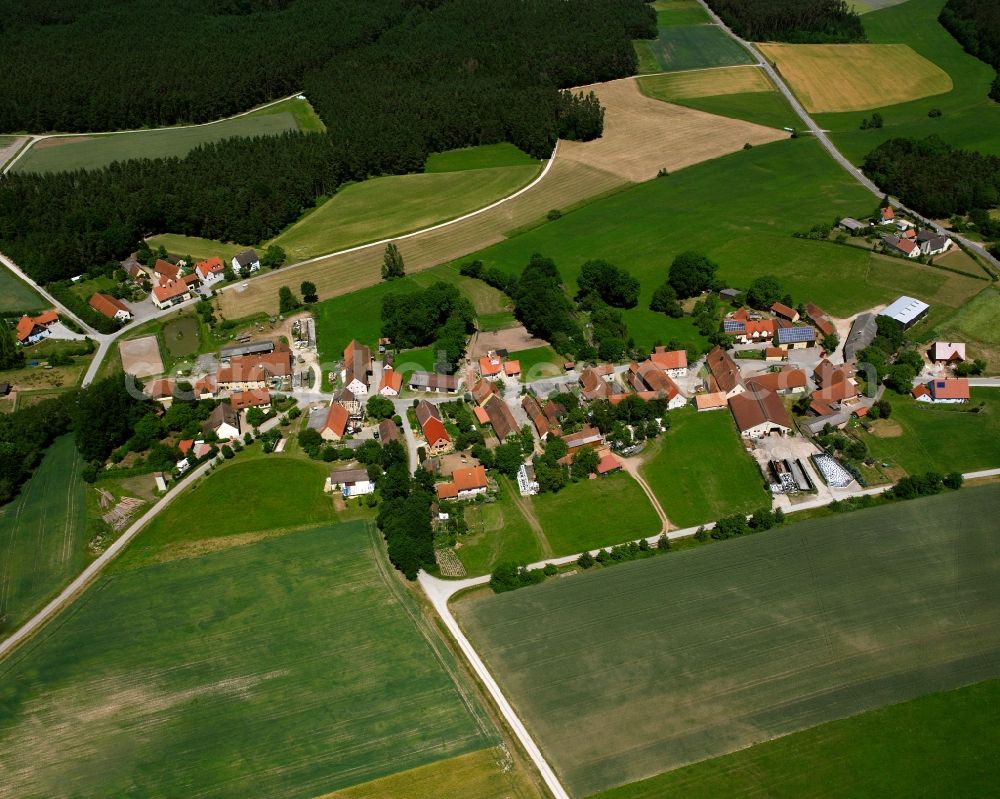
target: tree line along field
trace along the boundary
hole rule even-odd
[[[149,564],[102,578],[47,634],[19,650],[0,668],[0,738],[5,756],[0,763],[0,797],[116,795],[154,786],[158,795],[273,797],[279,795],[315,796],[494,746],[499,739],[475,700],[459,680],[454,662],[422,621],[412,599],[394,583],[377,540],[362,522],[309,529],[180,560]]]
[[[597,794],[595,799],[657,799],[664,796],[684,796],[693,799],[714,799],[720,796],[765,796],[775,799],[794,799],[806,795],[820,799],[858,798],[891,794],[901,796],[989,796],[998,780],[995,752],[1000,742],[995,710],[1000,702],[1000,681],[990,681],[923,697],[826,724],[632,784]]]
[[[899,466],[914,475],[932,471],[943,473],[954,471],[966,472],[996,468],[1000,463],[1000,388],[972,388],[968,404],[939,406],[918,402],[909,397],[892,398],[893,413],[890,419],[874,422],[871,433],[860,434],[874,458]]]
[[[904,44],[948,74],[954,86],[950,91],[922,99],[888,106],[874,98],[868,112],[817,114],[814,118],[821,127],[830,131],[834,143],[854,164],[859,164],[866,154],[883,142],[894,137],[922,138],[934,133],[955,147],[976,150],[987,154],[1000,155],[1000,105],[990,100],[988,95],[995,73],[991,67],[966,53],[958,43],[936,20],[946,0],[907,0],[907,2],[866,14],[861,18],[869,41],[878,44]],[[859,130],[861,119],[877,110],[884,117],[884,126],[879,129]],[[927,112],[936,108],[942,112],[941,117],[931,118]]]
[[[796,127],[802,123],[785,98],[776,89],[762,69],[756,66],[747,66],[641,76],[637,82],[642,92],[649,97],[721,116],[739,119],[775,128]]]
[[[670,429],[654,445],[642,468],[643,476],[659,500],[673,526],[683,528],[713,521],[725,515],[742,512],[748,514],[761,507],[770,506],[771,497],[764,485],[757,463],[745,451],[729,412],[697,412],[690,408],[669,413]]]
[[[13,501],[0,507],[0,638],[15,629],[54,595],[82,569],[87,560],[85,538],[87,530],[85,492],[87,488],[81,478],[83,464],[71,436],[64,436],[56,441],[47,451],[41,463]]]
[[[796,301],[813,301],[840,318],[894,299],[904,292],[932,304],[932,321],[944,318],[987,285],[971,277],[875,255],[864,249],[792,237],[793,233],[846,216],[869,216],[878,201],[826,156],[814,140],[787,140],[718,158],[627,189],[461,259],[458,263],[475,258],[487,265],[518,274],[534,252],[553,259],[571,293],[581,265],[589,259],[605,258],[640,279],[642,289],[637,307],[622,313],[639,348],[676,337],[684,345],[701,341],[688,318],[672,320],[647,308],[654,288],[665,280],[670,263],[677,254],[689,250],[705,253],[720,265],[719,278],[732,286],[745,287],[757,276],[774,275]]]
[[[995,544],[993,516],[1000,498],[1000,486],[992,485],[794,524],[766,533],[569,577],[512,593],[459,600],[455,608],[465,630],[572,795],[583,797],[834,720],[918,696],[1000,676],[1000,585],[995,578],[1000,556]]]
[[[322,123],[306,100],[293,98],[237,117],[196,126],[151,129],[119,133],[44,138],[36,143],[11,167],[13,172],[53,172],[100,168],[116,161],[138,158],[160,158],[185,155],[199,145],[239,136],[268,136],[296,130],[314,131],[322,128]]]

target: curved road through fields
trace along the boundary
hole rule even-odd
[[[881,199],[885,194],[877,185],[868,178],[837,149],[827,134],[809,115],[777,71],[752,42],[747,41],[736,35],[708,5],[705,0],[698,0],[713,21],[734,40],[754,56],[778,89],[784,96],[805,125],[835,161],[857,181],[874,195]],[[904,212],[921,221],[924,226],[932,228],[940,234],[947,235],[975,253],[996,268],[1000,269],[1000,260],[994,257],[981,245],[946,229],[909,208],[894,198],[889,197],[889,201],[893,207]]]

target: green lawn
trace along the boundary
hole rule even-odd
[[[93,294],[101,292],[108,293],[118,285],[112,277],[103,276],[84,280],[72,284],[69,291],[85,303],[89,301]]]
[[[863,249],[792,237],[793,233],[839,217],[871,214],[877,202],[808,139],[790,139],[709,161],[624,190],[462,259],[479,258],[486,264],[518,274],[534,252],[553,258],[571,292],[582,262],[603,257],[639,277],[642,287],[638,308],[623,312],[631,333],[641,348],[677,337],[683,344],[703,342],[688,318],[673,320],[647,309],[654,289],[665,280],[671,260],[686,249],[705,253],[719,263],[721,280],[743,289],[757,276],[774,274],[796,301],[814,301],[830,313],[841,317],[894,299],[904,292],[929,302],[939,313],[956,308],[985,285],[983,281],[895,259],[876,258]]]
[[[347,186],[324,203],[301,218],[272,241],[285,249],[290,262],[409,232],[457,217],[487,205],[512,193],[532,180],[539,173],[537,164],[470,170],[387,176],[375,178]]]
[[[158,234],[147,239],[148,244],[152,249],[162,245],[170,254],[180,257],[190,256],[196,261],[206,260],[215,256],[221,257],[225,263],[231,262],[232,257],[243,250],[247,249],[247,245],[221,242],[197,237],[174,234]]]
[[[18,278],[4,266],[0,265],[0,312],[25,311],[33,311],[45,309],[48,305],[45,300],[28,285]]]
[[[952,406],[921,403],[907,397],[892,396],[890,400],[893,410],[890,421],[877,423],[876,430],[881,433],[888,430],[892,438],[861,433],[874,457],[901,467],[912,474],[936,471],[943,474],[952,471],[967,472],[1000,467],[1000,388],[972,388],[970,404]]]
[[[801,121],[783,96],[777,92],[748,92],[724,95],[673,99],[674,103],[721,116],[739,119],[774,128],[801,128]]]
[[[924,695],[1000,676],[1000,558],[994,517],[1000,502],[1000,486],[994,485],[793,524],[778,530],[585,573],[504,594],[472,598],[455,606],[464,629],[573,796],[586,796],[832,721]],[[796,796],[837,790],[835,786],[816,784]],[[867,795],[908,795],[889,786]],[[753,795],[772,796],[764,774],[764,785]],[[716,796],[746,795],[721,790]],[[888,775],[896,764],[882,763]]]
[[[919,100],[878,109],[884,118],[884,128],[861,131],[859,126],[863,117],[871,115],[871,111],[813,115],[819,125],[832,131],[832,138],[842,152],[855,163],[860,163],[864,156],[882,142],[893,137],[907,136],[922,137],[935,133],[953,145],[1000,156],[1000,104],[989,100],[988,92],[995,73],[991,67],[967,54],[936,20],[946,0],[909,0],[903,4],[866,14],[862,19],[869,40],[875,43],[904,43],[951,75],[954,87],[951,92]],[[941,109],[942,117],[930,119],[927,114],[933,108]]]
[[[978,295],[952,315],[940,323],[932,333],[931,338],[938,340],[968,342],[970,356],[983,358],[987,361],[991,374],[1000,373],[1000,327],[996,323],[1000,306],[1000,291],[991,287]]]
[[[83,465],[71,436],[62,436],[48,449],[41,463],[11,502],[0,507],[0,636],[15,629],[81,571],[87,560],[85,485],[80,477]]]
[[[728,410],[698,412],[692,409],[680,409],[669,414],[671,428],[661,439],[650,459],[643,466],[642,473],[659,500],[672,524],[682,528],[716,520],[723,516],[739,512],[749,512],[769,504],[770,496],[764,487],[763,478],[755,461],[742,447],[732,416]]]
[[[239,459],[227,463],[199,482],[160,514],[137,537],[111,568],[115,571],[123,571],[190,552],[192,542],[210,541],[214,544],[232,536],[335,522],[337,518],[331,497],[323,493],[323,483],[331,467],[325,463],[276,455],[253,458],[241,455]]]
[[[513,496],[517,489],[516,484],[508,480],[501,480],[503,493],[499,500],[488,504],[469,503],[464,512],[471,532],[460,539],[456,552],[469,575],[487,574],[502,561],[529,563],[539,562],[544,556],[539,541],[524,515],[518,507]]]
[[[551,346],[544,346],[509,352],[508,360],[518,360],[521,368],[521,382],[530,382],[537,379],[562,374],[565,360]]]
[[[653,40],[640,40],[635,42],[636,49],[640,56],[640,72],[657,71],[674,71],[754,63],[750,54],[746,51],[717,26],[713,25],[696,24],[692,25],[673,25],[659,28],[658,37]],[[654,69],[647,68],[654,65]]]
[[[601,799],[658,799],[665,796],[683,796],[689,799],[715,799],[722,796],[767,797],[771,799],[797,799],[804,796],[833,799],[866,799],[873,796],[933,797],[938,796],[991,796],[1000,777],[996,752],[1000,744],[1000,727],[996,724],[1000,697],[1000,681],[993,680],[955,690],[934,694],[826,724],[597,795]]]
[[[705,24],[711,21],[709,16],[696,0],[657,0],[652,4],[657,13],[657,25],[662,28],[672,26]]]
[[[58,622],[3,664],[0,682],[0,741],[7,764],[32,764],[30,768],[2,766],[4,791],[13,796],[170,796],[311,797],[487,747],[498,742],[489,722],[460,679],[454,662],[384,559],[381,542],[359,522],[293,533],[191,558],[156,564],[103,578]],[[213,518],[242,516],[249,501],[233,497],[215,504]],[[188,523],[208,522],[195,505],[188,505]]]
[[[34,145],[12,169],[16,172],[53,172],[77,169],[96,169],[117,161],[138,158],[149,158],[183,156],[198,145],[239,136],[277,135],[286,131],[298,129],[296,117],[290,110],[284,112],[253,114],[209,124],[183,128],[166,128],[105,135],[53,138]]]
[[[512,166],[537,166],[540,162],[511,143],[500,143],[452,150],[430,154],[424,169],[425,173],[448,172]]]
[[[544,493],[533,497],[532,506],[555,556],[566,555],[654,535],[660,530],[660,520],[640,486],[626,473],[616,473],[603,478],[572,483],[556,494]]]

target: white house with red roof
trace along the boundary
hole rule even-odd
[[[209,284],[222,279],[225,270],[225,266],[220,257],[216,256],[197,263],[195,267],[195,272],[203,284]]]
[[[666,373],[669,377],[674,378],[685,377],[688,372],[688,365],[687,354],[685,350],[666,351],[664,347],[658,346],[654,350],[649,359],[654,364]]]
[[[126,305],[116,298],[103,293],[95,293],[88,302],[90,306],[107,317],[122,322],[126,322],[132,318],[132,312]]]
[[[969,402],[970,396],[969,380],[962,378],[937,378],[924,385],[918,386],[912,391],[913,395],[918,401],[939,404],[953,404]]]
[[[34,317],[23,315],[16,326],[16,335],[18,343],[24,346],[33,344],[49,336],[51,325],[58,321],[58,315],[53,309]]]

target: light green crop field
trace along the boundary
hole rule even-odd
[[[880,257],[860,248],[796,238],[792,234],[843,216],[866,216],[874,212],[875,200],[822,152],[817,141],[790,139],[715,159],[630,188],[462,259],[479,258],[486,264],[519,274],[534,252],[554,259],[567,286],[574,286],[581,265],[589,259],[606,259],[638,277],[642,288],[637,308],[623,312],[630,333],[642,349],[675,337],[683,343],[702,342],[689,317],[675,320],[647,309],[654,289],[666,279],[672,258],[688,249],[704,253],[720,264],[719,277],[729,285],[745,289],[756,276],[775,275],[796,301],[813,301],[835,316],[844,316],[890,301],[903,292],[927,301],[942,318],[986,286],[983,281],[926,266]]]
[[[952,471],[966,472],[1000,467],[1000,388],[972,388],[970,403],[958,405],[938,405],[918,402],[909,397],[891,397],[892,415],[889,420],[876,422],[872,434],[861,434],[869,448],[873,457],[900,466],[913,475],[933,470],[942,474]]]
[[[656,495],[672,524],[681,528],[716,520],[720,517],[740,512],[749,513],[761,507],[769,506],[770,496],[764,487],[763,478],[755,461],[743,448],[729,409],[701,412],[691,409],[680,409],[669,413],[670,429],[659,441],[642,467],[642,474]]]
[[[124,796],[141,789],[159,796],[312,797],[495,745],[496,735],[473,696],[462,686],[453,661],[383,558],[381,544],[362,522],[297,532],[179,561],[154,564],[102,579],[44,635],[22,648],[0,667],[0,796]],[[236,501],[205,517],[191,509],[190,523],[209,525],[227,513],[239,517],[250,501]]]
[[[622,471],[602,478],[571,483],[556,494],[542,493],[532,498],[532,508],[550,545],[555,556],[566,555],[654,535],[660,530],[660,520],[645,494],[632,477]]]
[[[424,169],[426,173],[459,171],[512,166],[537,166],[540,162],[512,144],[506,142],[451,150],[432,154],[428,158]]]
[[[753,63],[752,56],[714,24],[696,24],[692,25],[673,25],[659,28],[658,37],[653,40],[637,40],[634,44],[640,59],[640,72],[666,72],[738,65]]]
[[[0,636],[15,629],[54,595],[81,570],[88,558],[85,547],[86,527],[85,486],[80,476],[83,466],[71,436],[63,436],[55,441],[32,476],[13,500],[0,508]]]
[[[806,795],[818,799],[866,799],[873,796],[991,796],[1000,776],[995,754],[1000,743],[1000,727],[995,722],[1000,699],[1000,681],[993,680],[951,691],[934,694],[826,724],[597,795],[596,799],[659,799],[666,796],[681,796],[691,799],[715,799],[722,796],[766,796],[772,799],[797,799]]]
[[[652,4],[657,13],[657,26],[664,27],[682,25],[696,25],[710,22],[710,17],[696,0],[657,0]]]
[[[230,263],[233,256],[242,251],[248,249],[248,245],[221,242],[204,238],[174,234],[158,234],[147,239],[147,244],[154,249],[159,246],[163,246],[169,253],[181,257],[190,256],[197,261],[206,260],[217,255],[226,263]]]
[[[583,797],[821,724],[920,696],[1000,676],[1000,548],[996,547],[994,518],[1000,503],[1000,486],[994,485],[793,524],[774,531],[573,576],[505,594],[472,598],[455,606],[466,632],[573,796]]]
[[[41,310],[48,307],[46,301],[29,286],[12,273],[4,266],[0,265],[0,312]]]
[[[536,177],[539,170],[537,164],[493,168],[378,177],[345,187],[324,203],[304,216],[270,242],[284,248],[291,262],[406,233],[457,217],[487,205],[512,193]]]
[[[117,161],[140,158],[181,157],[199,145],[239,136],[247,137],[273,135],[301,129],[315,130],[318,118],[305,100],[289,100],[244,116],[202,125],[85,136],[51,137],[35,144],[14,166],[13,171],[45,173],[78,169],[96,169]]]
[[[935,134],[954,146],[977,150],[989,154],[1000,155],[1000,105],[990,100],[987,95],[996,72],[990,67],[967,53],[936,20],[946,0],[908,0],[902,4],[865,14],[862,19],[869,40],[874,43],[904,43],[949,74],[953,84],[952,91],[923,99],[861,112],[814,115],[819,126],[832,131],[832,138],[840,150],[855,163],[861,163],[865,155],[885,140],[895,137],[922,137]],[[882,129],[859,130],[859,124],[874,110],[878,110],[885,119]],[[941,117],[929,118],[928,112],[935,107],[943,112]]]
[[[331,497],[322,493],[324,481],[330,470],[329,465],[321,462],[275,455],[249,459],[244,455],[239,459],[225,464],[186,492],[183,497],[167,507],[137,536],[127,549],[110,567],[112,571],[123,571],[147,564],[200,554],[200,548],[219,548],[233,545],[225,540],[234,536],[283,530],[338,521]]]

